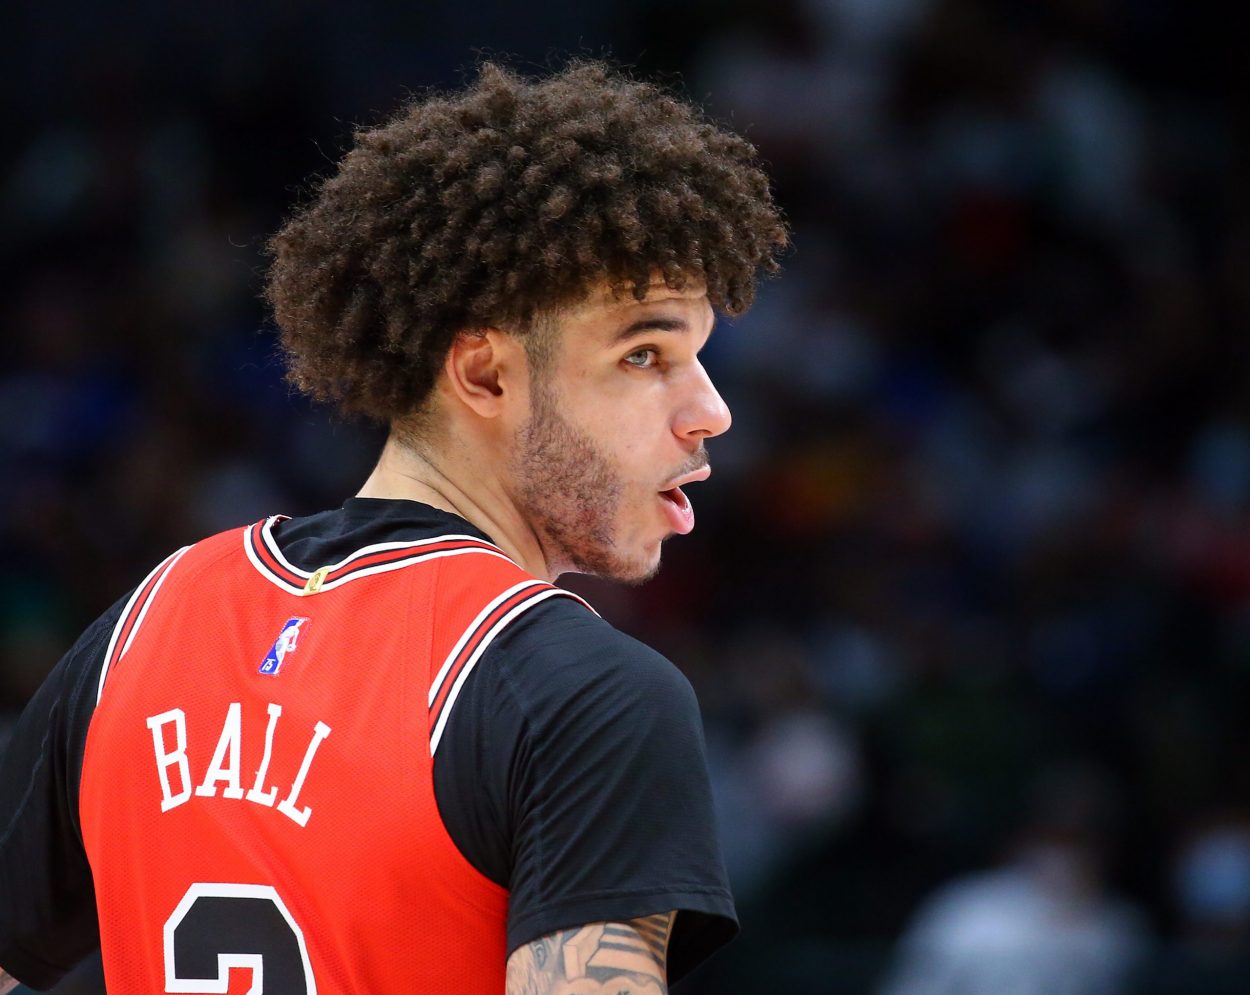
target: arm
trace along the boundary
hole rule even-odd
[[[81,960],[98,948],[98,930],[91,872],[82,843],[77,814],[78,781],[85,737],[95,702],[95,691],[110,635],[124,604],[124,599],[94,622],[66,654],[23,711],[0,758],[0,995],[5,995],[19,987],[17,977],[34,990],[50,990]]]
[[[676,914],[671,912],[620,923],[598,923],[552,933],[515,950],[507,961],[506,995],[667,995],[666,968],[667,948]]]

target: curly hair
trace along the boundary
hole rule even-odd
[[[460,331],[498,326],[523,335],[538,316],[581,300],[605,279],[617,294],[643,299],[656,272],[672,290],[701,281],[715,309],[733,315],[750,307],[760,271],[772,273],[789,238],[753,146],[708,121],[696,107],[596,62],[574,62],[557,74],[532,81],[489,62],[482,65],[473,84],[459,93],[418,99],[378,127],[360,130],[338,169],[270,240],[266,296],[281,332],[290,382],[316,400],[335,404],[341,412],[390,421],[417,413],[428,396],[453,338]]]

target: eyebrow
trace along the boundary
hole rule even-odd
[[[672,318],[654,317],[641,319],[630,324],[621,330],[615,337],[614,341],[619,342],[624,341],[638,334],[648,331],[677,332],[681,333],[688,332],[690,327],[684,319]]]

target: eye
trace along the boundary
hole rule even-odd
[[[628,364],[640,368],[648,368],[654,366],[658,362],[659,356],[658,351],[651,347],[646,347],[638,350],[626,356],[623,360]]]

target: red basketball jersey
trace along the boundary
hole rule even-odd
[[[84,757],[80,805],[84,841],[94,875],[107,986],[116,993],[187,992],[366,995],[497,995],[504,991],[507,892],[472,868],[452,842],[437,811],[433,786],[433,755],[459,689],[490,641],[519,614],[548,597],[573,596],[527,574],[491,544],[466,535],[372,546],[310,574],[287,563],[272,536],[273,520],[219,535],[173,554],[137,589],[112,636]]]

